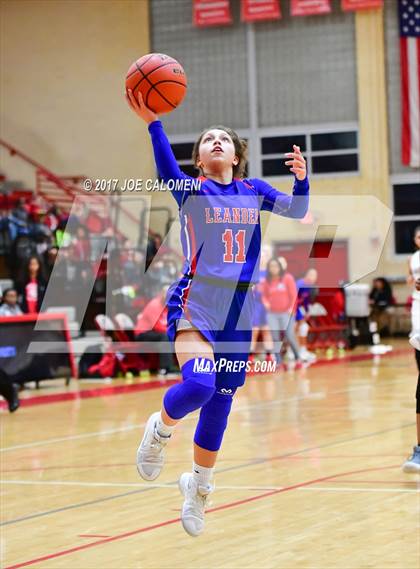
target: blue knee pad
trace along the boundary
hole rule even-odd
[[[227,426],[228,418],[231,408],[234,394],[237,389],[231,389],[232,393],[228,394],[220,393],[218,390],[209,401],[202,407],[199,420],[194,437],[194,442],[200,447],[210,451],[217,451],[220,449],[224,433]]]
[[[213,363],[210,359],[204,358],[194,358],[186,362],[181,369],[183,379],[182,383],[172,386],[165,394],[163,402],[164,408],[169,416],[174,419],[181,419],[189,413],[198,409],[205,405],[213,395],[215,391],[216,372],[213,369]]]

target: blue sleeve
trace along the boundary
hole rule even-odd
[[[176,160],[168,139],[162,125],[161,121],[157,120],[149,124],[148,129],[150,134],[153,147],[155,162],[159,175],[167,185],[168,181],[184,180],[193,180],[195,179],[182,172]],[[183,203],[190,192],[182,188],[182,184],[171,184],[177,186],[170,191],[180,207]]]
[[[307,177],[301,181],[295,177],[295,180],[292,195],[285,194],[273,187],[263,180],[257,179],[250,180],[256,190],[258,195],[263,197],[260,208],[262,210],[269,211],[281,216],[298,219],[302,218],[307,214],[309,203],[309,182]]]

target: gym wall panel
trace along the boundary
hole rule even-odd
[[[188,92],[181,106],[174,112],[163,117],[168,134],[180,134],[195,133],[212,124],[225,124],[235,129],[248,128],[248,96],[246,40],[246,26],[240,23],[238,13],[239,3],[233,1],[234,25],[203,28],[194,27],[192,21],[192,0],[151,0],[151,42],[153,51],[167,53],[179,60],[184,67],[188,80]]]
[[[104,178],[147,177],[154,175],[151,149],[148,140],[147,129],[128,107],[124,95],[124,81],[126,72],[131,62],[149,51],[149,18],[147,1],[127,0],[3,0],[0,4],[0,106],[1,136],[19,149],[59,174],[81,174]],[[12,159],[2,150],[0,166],[11,179],[24,180],[30,188],[34,185],[33,172],[16,159]]]
[[[328,15],[305,17],[293,17],[289,15],[288,2],[284,7],[281,21],[260,23],[255,25],[256,35],[256,52],[259,96],[259,126],[280,126],[347,121],[357,121],[357,98],[354,14],[341,11],[338,1],[333,1],[333,12]]]

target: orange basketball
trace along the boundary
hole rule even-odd
[[[138,91],[140,91],[146,106],[156,113],[161,114],[167,113],[175,109],[182,101],[186,93],[187,85],[186,75],[183,68],[179,62],[173,58],[167,55],[158,53],[152,53],[143,56],[132,64],[127,72],[126,81],[126,89],[131,89],[136,98]]]

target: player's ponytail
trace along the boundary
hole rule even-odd
[[[246,166],[248,161],[248,141],[244,139],[239,139],[240,151],[236,153],[240,159],[238,165],[234,169],[234,177],[238,177],[241,178],[245,177]],[[236,143],[235,146],[236,149]],[[236,173],[235,171],[236,168]]]

